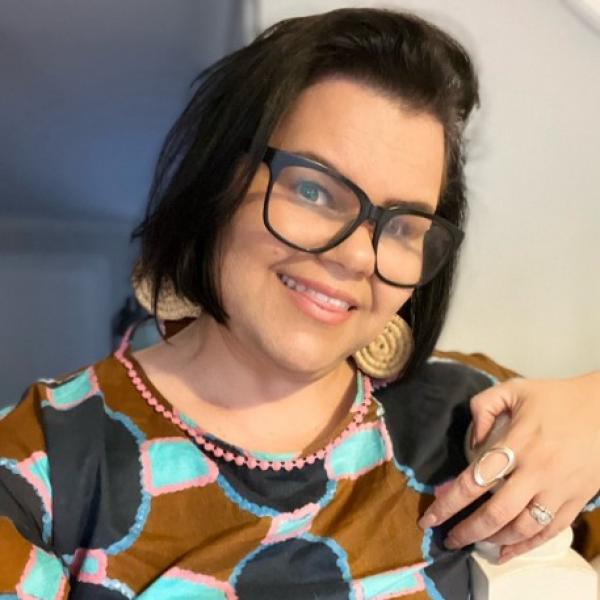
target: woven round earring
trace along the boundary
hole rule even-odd
[[[182,298],[175,293],[174,284],[169,280],[165,280],[161,288],[156,307],[156,316],[159,320],[166,321],[176,321],[187,318],[196,318],[202,313],[201,308]],[[140,305],[150,314],[154,314],[152,306],[153,294],[153,290],[151,282],[147,277],[139,276],[137,267],[134,270],[131,278],[131,282],[135,296]]]
[[[400,373],[406,364],[413,350],[414,343],[410,326],[399,315],[396,315],[388,322],[383,332],[377,338],[354,354],[353,358],[359,369],[367,375],[377,379],[395,379]]]

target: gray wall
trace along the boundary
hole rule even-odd
[[[0,0],[0,381],[0,405],[14,403],[26,385],[38,377],[58,375],[103,356],[111,350],[110,320],[129,292],[128,277],[135,250],[127,242],[131,230],[142,214],[154,162],[162,139],[189,96],[190,85],[201,69],[241,44],[246,21],[241,8],[252,9],[254,3],[231,0],[59,0]]]
[[[3,215],[131,221],[140,215],[158,145],[188,96],[189,85],[200,70],[239,44],[239,10],[235,1],[219,0],[93,0],[82,2],[78,0],[2,0],[0,7],[0,116],[0,210]]]

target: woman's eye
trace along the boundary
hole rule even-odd
[[[407,238],[411,237],[411,230],[410,226],[406,223],[400,222],[394,222],[391,227],[388,227],[387,230],[388,233],[395,237],[403,237]]]
[[[396,238],[401,238],[407,240],[413,240],[422,238],[427,232],[428,227],[423,223],[417,223],[407,219],[393,219],[386,227],[385,232],[390,235]]]
[[[302,181],[297,184],[296,189],[298,195],[304,199],[316,204],[319,203],[323,204],[329,202],[328,193],[321,186],[314,182],[308,181]]]

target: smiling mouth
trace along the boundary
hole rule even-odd
[[[278,274],[279,279],[289,288],[299,293],[306,295],[325,308],[338,312],[346,312],[356,309],[357,307],[342,299],[330,296],[324,293],[310,287],[286,275]]]

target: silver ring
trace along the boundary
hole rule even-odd
[[[500,480],[514,469],[514,466],[516,461],[514,452],[510,448],[503,446],[499,447],[495,447],[483,453],[475,462],[473,476],[476,484],[481,487],[487,487]],[[506,457],[507,461],[506,465],[493,478],[486,480],[481,473],[481,467],[485,459],[491,455],[498,452],[502,454]]]
[[[547,507],[541,504],[535,502],[531,502],[529,506],[529,512],[532,517],[539,525],[546,526],[550,524],[554,518],[554,513]]]

